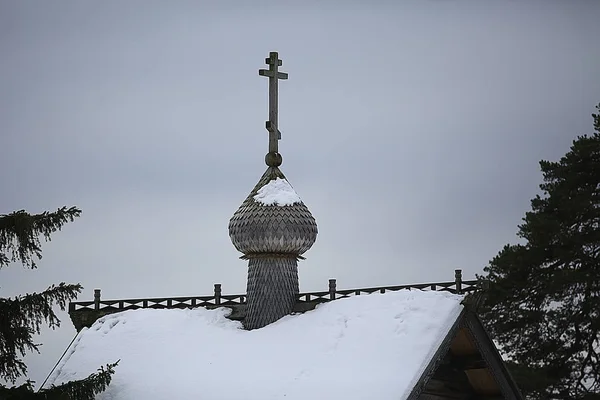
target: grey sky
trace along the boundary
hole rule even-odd
[[[590,112],[600,100],[599,1],[393,1],[348,2],[58,1],[0,1],[0,214],[23,208],[35,212],[77,204],[84,213],[44,246],[44,258],[36,272],[16,266],[0,271],[0,296],[43,289],[55,281],[80,282],[86,287],[79,299],[90,299],[94,288],[102,288],[104,298],[146,297],[211,293],[213,283],[221,282],[226,293],[245,292],[246,266],[228,240],[227,222],[265,170],[264,155],[267,150],[267,79],[257,76],[269,51],[278,50],[290,79],[279,84],[282,169],[317,220],[320,232],[316,243],[300,264],[301,291],[326,289],[327,278],[336,277],[340,288],[451,280],[454,268],[462,268],[466,279],[472,279],[505,243],[516,241],[515,231],[540,182],[539,159],[559,159],[576,135],[592,132]],[[60,330],[42,333],[43,355],[29,357],[31,377],[41,383],[75,333],[65,312]]]

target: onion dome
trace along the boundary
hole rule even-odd
[[[294,190],[278,167],[269,166],[257,184],[239,208],[234,214],[229,223],[229,234],[235,248],[249,258],[256,254],[275,254],[300,256],[308,250],[315,243],[317,234],[317,227],[315,219]]]

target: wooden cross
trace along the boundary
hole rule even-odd
[[[268,70],[262,69],[259,70],[259,75],[269,77],[269,119],[266,123],[266,127],[269,132],[269,152],[278,153],[278,140],[281,139],[281,133],[278,129],[278,79],[287,80],[289,74],[278,71],[278,67],[282,65],[282,60],[278,59],[278,52],[270,52],[270,57],[265,59],[265,63],[270,66]]]

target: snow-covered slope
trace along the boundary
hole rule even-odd
[[[338,300],[318,306],[316,310],[286,317],[262,329],[251,331],[242,330],[241,324],[227,319],[228,309],[158,310],[148,309],[122,312],[101,318],[90,328],[82,331],[50,381],[57,384],[86,376],[104,364],[121,359],[110,387],[98,399],[123,400],[139,399],[152,400],[175,399],[213,400],[324,399],[405,399],[462,309],[461,297],[444,292],[429,292],[414,290],[403,290],[398,292],[360,296]]]

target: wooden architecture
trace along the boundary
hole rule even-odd
[[[405,290],[446,291],[464,296],[461,309],[457,308],[456,320],[448,313],[452,326],[442,329],[440,336],[443,340],[438,348],[433,348],[422,364],[426,366],[422,374],[415,372],[418,379],[402,398],[413,400],[519,400],[523,398],[477,314],[477,307],[481,300],[483,282],[462,280],[461,270],[455,270],[454,281],[356,289],[338,289],[335,278],[328,281],[328,291],[299,293],[297,262],[314,243],[317,235],[317,225],[308,208],[300,201],[287,205],[264,205],[254,200],[257,192],[271,181],[285,178],[279,167],[283,161],[277,149],[281,135],[278,125],[277,94],[279,79],[287,79],[288,75],[277,70],[283,64],[275,51],[265,61],[269,66],[269,70],[260,70],[259,75],[269,77],[269,120],[266,124],[269,135],[269,151],[265,159],[268,168],[255,187],[229,221],[229,234],[233,244],[249,262],[247,294],[223,295],[221,284],[214,284],[214,294],[207,296],[194,296],[111,300],[102,299],[99,288],[94,291],[94,300],[69,303],[69,315],[78,332],[93,325],[96,320],[109,314],[138,309],[178,309],[204,307],[209,308],[227,307],[233,309],[228,318],[243,322],[245,329],[261,328],[288,314],[312,310],[319,304],[348,297]]]
[[[247,308],[244,326],[248,329],[261,328],[292,312],[299,290],[297,261],[316,242],[317,230],[316,220],[300,199],[292,204],[264,204],[254,199],[260,190],[274,181],[281,179],[288,182],[279,168],[282,162],[282,158],[278,151],[278,141],[281,135],[278,126],[278,79],[287,79],[288,75],[277,70],[282,64],[277,52],[271,52],[266,62],[269,66],[269,70],[260,70],[258,74],[269,77],[269,120],[265,123],[269,134],[269,151],[265,158],[267,169],[254,188],[229,221],[229,234],[234,247],[243,254],[243,259],[249,259],[247,287]]]
[[[97,319],[107,315],[129,310],[146,309],[181,309],[201,307],[210,308],[227,307],[233,309],[229,319],[244,321],[247,313],[247,294],[236,294],[230,295],[222,294],[222,284],[214,284],[214,291],[212,295],[127,299],[101,299],[101,289],[94,289],[94,301],[79,301],[69,303],[69,314],[72,322],[77,331],[90,327]],[[385,293],[408,289],[446,291],[451,293],[468,295],[477,293],[478,287],[478,282],[474,280],[462,281],[462,270],[456,270],[454,280],[443,282],[351,289],[338,289],[336,279],[329,279],[327,291],[300,293],[296,296],[292,312],[305,312],[313,309],[319,304],[338,299],[375,293]]]
[[[463,310],[446,333],[442,343],[434,352],[423,373],[416,383],[407,399],[414,400],[521,400],[522,396],[477,314],[477,307],[481,300],[482,291],[481,282],[474,280],[463,281],[461,270],[456,270],[453,281],[355,289],[338,289],[336,279],[329,280],[329,286],[327,291],[300,293],[296,298],[293,311],[298,313],[312,310],[319,304],[349,297],[406,290],[445,291],[452,293],[465,295],[463,302]],[[96,320],[106,315],[129,310],[146,309],[178,309],[202,307],[209,308],[227,307],[233,310],[229,318],[244,321],[247,309],[247,296],[243,294],[229,295],[223,294],[221,284],[214,284],[214,294],[207,296],[197,296],[109,300],[102,299],[100,290],[94,290],[94,301],[71,302],[69,306],[69,314],[74,325],[78,331],[91,327]]]
[[[506,367],[494,344],[476,313],[476,296],[467,298],[462,312],[446,335],[445,339],[442,344],[437,350],[417,384],[413,388],[408,400],[481,400],[524,399]]]

